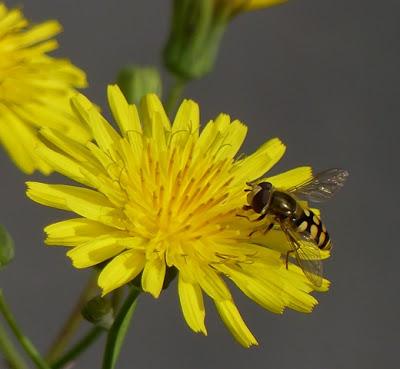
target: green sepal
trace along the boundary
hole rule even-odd
[[[4,226],[0,225],[0,268],[4,267],[5,266],[10,263],[13,259],[15,254],[14,247],[14,243],[11,237],[7,231],[6,230]]]
[[[117,83],[129,103],[139,104],[143,96],[149,93],[154,93],[160,97],[162,94],[162,81],[158,70],[153,67],[144,67],[133,65],[124,67],[119,73],[117,79]]]

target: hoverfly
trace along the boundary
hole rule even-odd
[[[331,198],[343,185],[349,174],[346,170],[336,169],[329,169],[315,175],[309,180],[297,186],[284,190],[275,189],[272,184],[266,181],[258,182],[248,182],[247,184],[251,188],[244,191],[248,192],[247,199],[248,205],[243,206],[243,210],[252,210],[260,215],[255,221],[261,220],[268,216],[272,219],[264,233],[268,233],[276,223],[287,237],[291,248],[286,255],[286,267],[288,267],[288,259],[290,254],[294,254],[296,261],[306,276],[315,286],[320,287],[322,283],[322,266],[320,250],[329,250],[331,246],[331,241],[325,226],[317,215],[311,210],[302,206],[298,199],[316,202],[321,202]]]

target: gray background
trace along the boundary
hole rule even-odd
[[[141,299],[117,368],[229,368],[233,369],[252,368],[295,369],[397,368],[399,336],[398,238],[396,234],[399,199],[397,195],[398,168],[397,139],[399,132],[399,20],[400,3],[396,0],[297,0],[276,8],[242,15],[232,23],[226,35],[215,72],[203,80],[192,84],[185,95],[201,103],[203,121],[223,111],[246,122],[251,127],[244,150],[250,153],[268,137],[278,136],[288,144],[287,155],[273,171],[278,172],[302,164],[311,164],[319,169],[335,166],[348,168],[352,175],[346,187],[335,200],[323,206],[324,218],[335,241],[334,255],[326,265],[326,275],[334,282],[329,293],[318,295],[320,304],[310,316],[289,311],[281,317],[265,311],[236,293],[241,312],[260,342],[260,347],[246,350],[235,343],[217,317],[212,305],[208,304],[207,318],[208,338],[192,333],[183,322],[174,285],[157,301],[147,296]],[[1,284],[21,324],[42,351],[48,346],[61,321],[70,309],[88,274],[72,268],[62,249],[43,247],[42,227],[61,216],[57,211],[38,206],[24,197],[24,181],[28,178],[17,171],[1,151],[0,219],[15,236],[18,258],[1,276]],[[27,0],[9,1],[9,5],[23,4],[27,16],[36,21],[57,17],[66,29],[59,39],[62,46],[57,55],[67,56],[88,72],[91,85],[86,94],[104,106],[106,84],[112,82],[118,69],[127,62],[154,63],[164,42],[169,20],[169,1]],[[76,368],[100,368],[102,341],[84,356]]]

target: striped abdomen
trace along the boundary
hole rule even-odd
[[[304,234],[315,241],[319,248],[323,250],[330,250],[331,246],[330,238],[326,228],[318,216],[308,209],[302,209],[301,213],[294,222],[296,227],[297,232]]]

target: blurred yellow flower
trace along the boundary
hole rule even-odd
[[[222,114],[201,129],[198,104],[189,100],[183,101],[173,122],[169,120],[159,99],[153,94],[147,95],[138,107],[128,104],[117,86],[110,86],[108,90],[109,105],[122,134],[117,132],[83,95],[74,96],[72,103],[83,124],[91,128],[96,143],[81,144],[47,128],[41,131],[51,147],[41,145],[37,152],[41,158],[56,171],[86,187],[28,182],[27,196],[40,204],[76,213],[78,217],[52,224],[45,228],[47,244],[69,246],[68,254],[76,268],[85,268],[106,262],[97,282],[105,295],[140,276],[142,289],[157,298],[162,290],[166,275],[173,268],[178,271],[178,292],[184,318],[192,330],[206,334],[203,292],[213,300],[222,319],[238,342],[247,347],[258,343],[242,319],[225,280],[229,279],[250,298],[263,307],[275,313],[282,313],[286,307],[304,312],[310,312],[318,301],[308,293],[315,289],[298,267],[292,264],[287,269],[279,248],[286,247],[279,231],[270,232],[264,239],[259,238],[256,245],[249,236],[256,225],[247,219],[237,216],[246,202],[245,182],[263,176],[282,156],[286,148],[279,139],[269,140],[250,156],[239,159],[234,159],[247,134],[247,126],[236,120],[232,121],[228,115]],[[303,182],[311,176],[310,167],[301,167],[270,178],[269,181],[280,188],[287,188]],[[320,290],[326,290],[329,283],[325,280]],[[259,246],[263,242],[272,248]]]
[[[4,4],[0,3],[0,142],[18,167],[26,173],[31,173],[37,169],[46,174],[51,171],[50,166],[37,156],[34,149],[38,142],[37,133],[38,128],[45,126],[61,131],[70,136],[75,136],[84,141],[90,137],[88,131],[75,120],[70,107],[69,99],[74,92],[74,88],[86,87],[85,73],[66,60],[53,58],[46,54],[58,47],[57,42],[51,38],[61,31],[61,25],[55,21],[48,21],[31,27],[19,9],[8,10]]]

